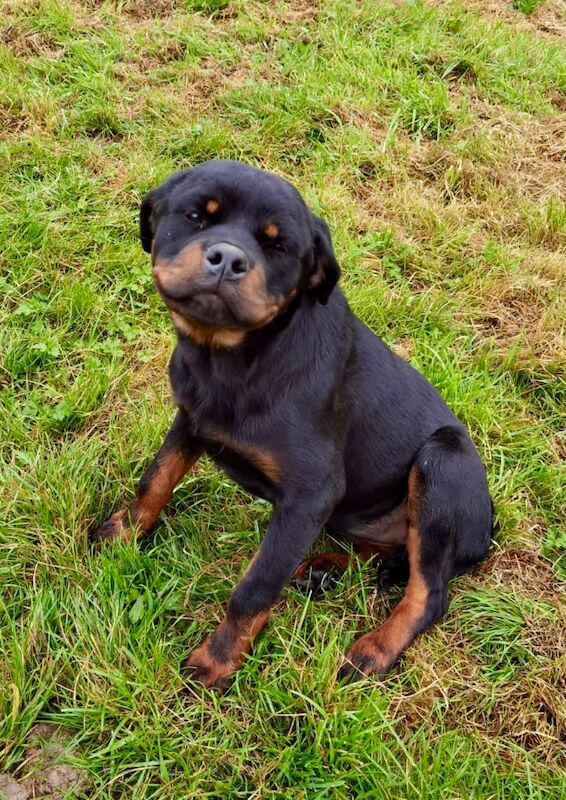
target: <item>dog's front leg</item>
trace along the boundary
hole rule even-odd
[[[295,570],[310,548],[335,505],[337,492],[337,481],[329,476],[325,487],[319,476],[316,482],[316,496],[305,496],[304,489],[287,496],[277,505],[260,548],[232,593],[225,617],[214,633],[210,635],[202,645],[193,651],[185,661],[184,670],[188,677],[199,682],[209,688],[226,688],[229,684],[232,673],[239,667],[245,654],[250,650],[253,639],[267,623],[271,608]]]
[[[136,496],[127,508],[114,513],[98,528],[90,533],[89,539],[92,543],[119,539],[124,540],[130,539],[135,532],[142,533],[148,530],[155,524],[162,509],[171,498],[175,487],[199,457],[203,449],[201,443],[194,437],[190,420],[184,411],[178,410],[162,446],[142,478]]]

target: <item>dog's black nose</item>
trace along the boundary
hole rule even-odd
[[[219,275],[226,279],[237,279],[247,272],[250,268],[249,259],[242,249],[229,243],[221,242],[210,246],[206,251],[204,255],[204,263],[209,272]]]

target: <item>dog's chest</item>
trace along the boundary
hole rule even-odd
[[[282,461],[278,447],[273,440],[273,417],[267,414],[263,405],[235,395],[226,394],[220,397],[196,391],[174,396],[176,404],[188,414],[195,436],[203,442],[207,454],[236,481],[254,493],[264,497],[266,492],[256,485],[258,479],[262,479],[276,486],[280,485],[282,474]]]

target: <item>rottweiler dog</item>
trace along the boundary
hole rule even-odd
[[[184,662],[188,674],[207,687],[225,688],[268,619],[272,607],[291,578],[307,592],[323,588],[348,565],[347,552],[331,553],[304,560],[324,525],[347,539],[366,557],[379,554],[378,583],[383,590],[397,583],[406,583],[405,594],[382,625],[357,639],[348,651],[339,677],[386,673],[416,636],[447,612],[449,579],[471,568],[487,555],[492,533],[492,507],[484,467],[465,428],[423,376],[393,352],[352,313],[337,283],[340,274],[327,225],[310,211],[295,188],[280,177],[238,162],[213,160],[176,173],[143,199],[140,214],[141,244],[152,260],[154,282],[170,313],[178,338],[170,363],[170,381],[177,413],[163,444],[142,479],[134,501],[125,509],[113,514],[91,537],[95,541],[125,538],[151,528],[179,482],[203,452],[247,490],[271,503],[274,511],[260,547],[234,589],[221,625]]]

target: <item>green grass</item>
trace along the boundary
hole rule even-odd
[[[62,757],[76,765],[90,782],[81,796],[92,798],[400,798],[550,798],[564,793],[566,706],[564,571],[566,235],[565,20],[558,3],[508,3],[495,17],[488,2],[188,2],[131,0],[96,3],[8,0],[0,36],[0,181],[1,325],[0,714],[0,769],[23,781],[30,768],[28,744],[37,721],[64,726],[71,739]],[[398,595],[383,597],[375,592],[372,568],[357,564],[332,594],[314,605],[289,588],[229,693],[188,703],[180,692],[179,661],[218,622],[229,592],[257,547],[270,511],[204,463],[182,484],[152,538],[90,553],[86,530],[128,500],[172,417],[165,366],[174,340],[166,314],[151,285],[148,260],[137,241],[136,214],[142,195],[174,170],[211,157],[240,158],[288,177],[330,224],[344,274],[343,287],[356,313],[431,380],[469,427],[487,465],[499,523],[492,554],[480,570],[453,582],[448,617],[416,642],[390,677],[345,687],[334,682],[341,655],[354,636],[382,619]]]

